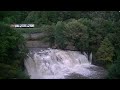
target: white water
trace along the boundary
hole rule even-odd
[[[94,74],[96,74],[96,71],[88,69],[90,67],[97,67],[93,65],[92,66],[90,61],[89,63],[87,56],[80,53],[81,52],[75,51],[67,51],[55,49],[49,49],[51,48],[43,50],[38,49],[34,50],[30,50],[30,52],[27,59],[25,61],[25,65],[28,72],[28,75],[29,73],[31,79],[64,79],[66,75],[68,75],[72,73],[77,73],[87,77],[92,76]]]
[[[92,52],[90,55],[90,59],[89,57],[90,60],[89,60],[92,65]]]

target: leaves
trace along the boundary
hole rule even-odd
[[[96,56],[97,54],[97,60],[102,60],[106,62],[112,62],[113,61],[112,57],[114,56],[114,48],[110,41],[109,41],[107,37],[101,42],[100,48],[98,50]]]
[[[22,72],[22,68],[24,67],[22,67],[24,63],[23,62],[25,61],[23,61],[26,56],[26,49],[24,45],[25,42],[24,41],[23,37],[18,33],[14,30],[5,25],[1,24],[0,25],[0,78],[6,79],[11,78],[19,78],[18,71],[21,70]]]

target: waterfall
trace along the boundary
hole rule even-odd
[[[92,64],[92,51],[89,56],[84,52],[83,53],[86,57],[87,58],[88,58],[90,64]]]
[[[31,79],[64,79],[66,75],[69,75],[71,73],[78,73],[86,76],[90,76],[90,75],[95,72],[93,71],[92,71],[88,69],[91,65],[92,68],[94,66],[90,64],[88,60],[87,54],[82,54],[78,51],[70,51],[68,50],[64,51],[66,50],[53,49],[47,48],[49,49],[43,49],[37,48],[35,49],[30,49],[30,53],[28,54],[28,58],[26,59],[24,63],[28,73]],[[91,60],[92,58],[92,54],[91,52],[90,59]]]
[[[90,64],[92,64],[92,53],[91,51],[89,58]]]
[[[83,52],[83,53],[86,57],[87,58],[88,58],[88,54],[87,56],[86,52]]]

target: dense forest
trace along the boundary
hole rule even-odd
[[[78,51],[85,52],[89,55],[92,51],[93,55],[93,63],[104,67],[109,70],[108,78],[111,79],[116,79],[120,78],[120,28],[120,24],[119,26],[120,20],[120,12],[116,11],[0,11],[0,78],[26,78],[26,76],[19,74],[24,72],[23,71],[23,61],[26,56],[27,51],[25,46],[24,43],[25,43],[24,39],[20,34],[20,33],[16,31],[9,27],[9,24],[34,23],[36,28],[40,28],[43,32],[47,33],[45,40],[49,41],[51,47],[54,46],[57,48],[64,49],[70,44],[76,47]]]

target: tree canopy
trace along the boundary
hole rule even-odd
[[[74,45],[76,48],[82,52],[93,53],[93,63],[96,62],[100,61],[101,62],[105,61],[107,65],[110,61],[112,67],[111,70],[116,70],[116,69],[115,65],[117,65],[117,69],[119,67],[119,63],[114,65],[114,62],[119,61],[118,55],[120,47],[120,12],[116,11],[0,11],[0,24],[0,35],[0,62],[4,63],[5,64],[12,63],[10,60],[14,61],[17,58],[22,56],[22,52],[20,48],[23,48],[23,40],[21,36],[13,30],[3,25],[7,25],[17,23],[31,23],[35,24],[35,27],[42,29],[42,31],[46,33],[47,34],[46,39],[50,42],[51,46],[51,47],[55,45],[58,48],[64,49],[70,44]],[[116,77],[120,79],[119,75],[115,76],[116,75],[120,73],[116,72],[115,71],[115,75],[111,74],[112,75]],[[15,53],[16,55],[17,56],[13,57],[12,57]]]

